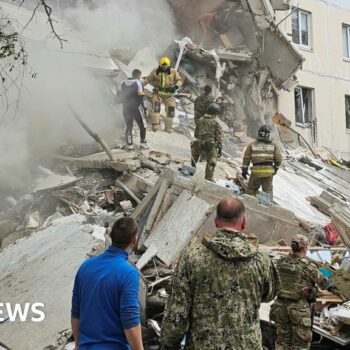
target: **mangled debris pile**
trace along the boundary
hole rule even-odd
[[[276,98],[279,89],[290,89],[296,82],[294,75],[300,68],[304,59],[280,30],[274,20],[274,10],[289,10],[288,3],[276,7],[276,1],[272,3],[268,0],[212,1],[201,7],[197,2],[191,0],[191,15],[187,14],[184,4],[170,0],[170,4],[174,9],[175,16],[180,24],[179,29],[187,28],[186,34],[191,33],[194,42],[187,38],[173,43],[164,54],[170,58],[184,79],[184,91],[198,96],[202,88],[208,83],[215,88],[214,95],[219,98],[222,109],[222,117],[227,124],[235,133],[246,132],[248,136],[255,137],[258,127],[265,123],[266,116],[273,114],[277,111]]]
[[[140,204],[136,208],[132,215],[139,223],[139,237],[137,254],[132,257],[141,274],[140,300],[142,312],[143,325],[149,329],[144,332],[145,340],[156,341],[164,307],[170,287],[172,273],[179,257],[187,245],[194,241],[200,241],[205,233],[215,232],[214,217],[216,204],[225,196],[236,195],[232,190],[204,180],[203,167],[200,163],[194,177],[187,177],[176,171],[169,169],[164,173]],[[257,199],[250,196],[241,197],[247,208],[248,224],[245,232],[254,244],[260,243],[268,245],[280,241],[284,246],[280,246],[282,253],[290,243],[291,237],[298,231],[305,233],[292,212],[272,204],[268,207],[260,205]],[[274,257],[279,255],[278,247],[273,248],[265,247]],[[344,252],[345,247],[341,247],[339,251]]]

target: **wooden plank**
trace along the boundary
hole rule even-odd
[[[146,224],[145,228],[146,234],[150,232],[152,228],[158,212],[163,201],[165,195],[168,189],[169,185],[168,181],[164,180],[166,181],[163,181],[158,192],[157,196],[151,211],[147,221]]]
[[[157,247],[153,244],[151,244],[149,248],[147,250],[140,258],[137,262],[136,265],[136,266],[140,271],[157,253]]]
[[[190,241],[192,237],[207,217],[207,214],[210,208],[210,205],[196,196],[185,190],[184,190],[170,208],[145,242],[145,247],[150,247],[152,243],[156,246],[158,250],[157,257],[169,266],[176,261],[184,248]]]
[[[133,218],[137,221],[142,217],[149,204],[153,199],[156,195],[159,190],[160,187],[162,182],[162,179],[159,179],[155,185],[151,190],[143,199],[141,202],[135,209],[132,213],[131,216]]]

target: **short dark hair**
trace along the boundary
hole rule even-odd
[[[208,85],[206,85],[205,84],[204,89],[205,94],[210,94],[212,91],[212,87]]]
[[[132,77],[135,78],[138,76],[141,76],[142,73],[141,70],[137,69],[134,69],[132,72]]]
[[[127,217],[123,217],[114,222],[110,235],[111,236],[112,244],[123,249],[129,246],[133,239],[137,233],[138,228],[136,222],[133,218]]]
[[[217,218],[222,221],[227,222],[234,223],[238,221],[245,213],[245,207],[242,201],[237,198],[225,198],[220,201],[220,202],[217,207]]]

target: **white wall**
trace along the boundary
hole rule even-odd
[[[337,155],[350,160],[350,133],[346,131],[345,116],[345,94],[350,94],[350,61],[343,60],[342,35],[342,23],[350,24],[350,0],[299,0],[292,2],[292,6],[299,4],[300,9],[311,12],[311,46],[310,50],[301,48],[301,52],[306,59],[303,65],[303,70],[297,73],[299,85],[314,88],[314,115],[317,120],[317,145],[331,148]],[[300,126],[295,124],[294,90],[290,92],[281,92],[279,98],[279,110],[291,119],[295,128],[311,143],[311,132],[310,128]],[[280,24],[280,29],[291,35],[291,17]],[[286,16],[286,12],[277,13],[277,22]]]

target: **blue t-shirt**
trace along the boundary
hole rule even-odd
[[[140,324],[140,316],[138,298],[139,276],[137,269],[132,266],[128,261],[128,253],[124,250],[112,245],[103,253],[93,258],[86,260],[80,267],[76,276],[73,291],[71,316],[80,320],[79,350],[119,350],[130,349],[124,333],[124,329],[132,328]]]

